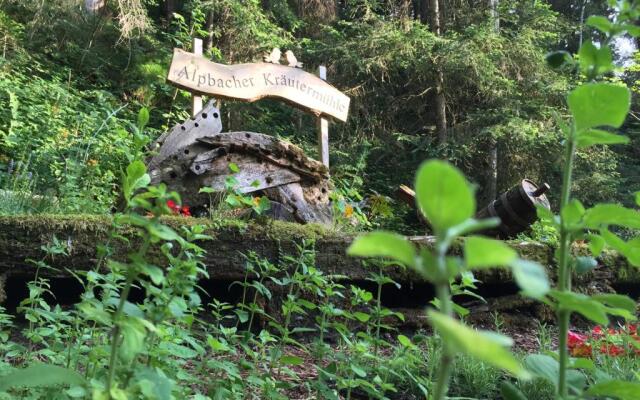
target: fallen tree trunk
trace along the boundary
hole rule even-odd
[[[302,225],[277,221],[262,225],[233,222],[223,226],[214,226],[210,220],[193,218],[167,217],[166,223],[175,227],[185,224],[209,224],[206,232],[214,238],[198,244],[207,251],[204,262],[212,280],[231,281],[244,279],[245,259],[243,255],[251,251],[276,263],[281,254],[296,254],[298,245],[304,240],[315,240],[316,266],[326,273],[344,275],[347,281],[366,281],[371,270],[363,266],[362,260],[347,256],[346,251],[354,236],[337,233],[318,225]],[[0,217],[0,276],[32,276],[36,268],[28,260],[41,260],[45,254],[41,247],[52,242],[53,236],[68,245],[69,256],[57,256],[45,261],[57,271],[43,271],[46,276],[57,277],[69,277],[69,273],[65,268],[72,270],[87,270],[95,265],[97,258],[97,246],[108,242],[111,229],[111,218],[104,216],[17,216],[13,217]],[[605,252],[598,259],[598,266],[594,271],[576,278],[576,286],[585,292],[610,291],[616,287],[636,287],[640,282],[640,270],[629,265],[624,258],[613,252]],[[555,273],[552,248],[540,242],[507,242],[524,258],[538,262],[547,267],[548,274],[553,280]],[[476,276],[486,288],[514,285],[509,271],[502,269],[491,269],[477,272]],[[391,278],[402,284],[424,284],[424,280],[414,272],[395,267],[387,270]],[[126,247],[122,242],[111,240],[115,255],[125,255],[130,248],[135,248],[135,240]],[[434,239],[430,237],[411,237],[415,243],[430,246]],[[117,233],[131,237],[131,228],[123,228]],[[586,248],[578,247],[574,251],[586,253]]]

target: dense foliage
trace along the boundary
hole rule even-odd
[[[26,186],[35,194],[54,195],[60,212],[104,212],[112,206],[116,181],[123,164],[148,140],[187,116],[189,96],[164,82],[172,47],[189,48],[193,36],[204,37],[207,56],[224,64],[259,60],[273,46],[294,50],[310,72],[321,63],[329,67],[329,80],[353,99],[348,123],[331,124],[332,175],[344,197],[363,206],[362,198],[377,194],[390,196],[398,184],[411,182],[413,172],[423,159],[435,156],[450,159],[482,189],[478,191],[480,205],[525,177],[550,183],[556,189],[560,186],[560,132],[554,121],[554,113],[564,114],[563,93],[581,77],[571,68],[553,72],[544,62],[544,53],[562,46],[577,51],[578,41],[599,36],[583,26],[584,15],[601,10],[591,2],[506,0],[496,3],[495,15],[487,2],[453,3],[442,9],[442,34],[433,33],[423,2],[352,0],[344,2],[284,1],[109,1],[99,13],[84,12],[82,1],[36,2],[5,0],[0,5],[3,48],[0,95],[3,103],[1,156],[4,164],[3,187]],[[579,150],[575,191],[588,203],[605,200],[625,201],[639,187],[634,146],[624,149],[599,147]],[[246,129],[285,137],[315,154],[315,123],[312,117],[269,100],[250,105],[223,101],[224,130]],[[446,101],[447,141],[439,144],[436,131],[435,82],[440,71],[443,76],[443,94]],[[151,110],[148,129],[137,138],[127,123],[142,105]],[[634,82],[633,60],[621,53],[619,61],[630,68],[628,73],[610,77]],[[28,171],[33,182],[24,182],[20,175],[5,172]],[[634,124],[630,121],[623,129],[636,141]],[[557,202],[559,191],[554,190],[551,198]]]

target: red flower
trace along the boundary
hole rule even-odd
[[[189,206],[184,205],[186,206],[182,206],[181,211],[182,215],[187,216],[191,216],[190,210]]]
[[[572,349],[580,345],[584,345],[587,339],[586,335],[582,335],[572,331],[569,331],[567,336],[568,342],[567,344],[569,349]]]
[[[630,325],[628,326],[629,332],[632,335],[637,335],[637,333],[638,325],[636,324],[634,325]]]
[[[604,333],[601,327],[599,326],[595,326],[592,330],[592,332],[591,332],[594,337],[600,337],[604,335]]]
[[[618,356],[624,354],[624,349],[623,347],[611,344],[602,344],[599,351],[605,354],[613,356]]]
[[[578,357],[591,357],[592,355],[592,348],[591,344],[583,343],[582,343],[572,348],[571,348],[569,352],[570,352],[571,356]]]

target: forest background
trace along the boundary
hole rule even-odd
[[[366,223],[395,227],[406,223],[390,199],[397,185],[410,182],[421,161],[433,157],[451,160],[479,187],[480,206],[524,178],[560,187],[561,134],[555,123],[555,115],[567,116],[563,95],[582,79],[577,70],[551,70],[544,56],[555,49],[576,53],[581,43],[597,33],[583,23],[590,14],[610,15],[605,1],[577,0],[261,0],[108,0],[99,12],[87,12],[83,0],[38,1],[0,0],[0,166],[0,187],[55,200],[55,212],[108,213],[117,197],[120,172],[132,159],[139,159],[148,143],[175,124],[189,117],[190,95],[165,83],[173,47],[190,49],[193,37],[203,38],[206,58],[226,64],[258,61],[275,46],[294,52],[307,71],[315,72],[320,63],[328,67],[328,81],[352,98],[349,122],[330,124],[331,171],[338,197],[362,211]],[[627,203],[640,188],[640,131],[638,123],[639,103],[633,102],[631,115],[621,131],[633,141],[629,146],[597,146],[578,151],[574,192],[587,206],[599,201]],[[270,99],[251,104],[222,101],[223,131],[250,130],[286,138],[316,156],[316,122],[314,117]],[[635,91],[639,91],[636,40],[623,38],[615,42],[617,70],[608,79],[627,83]],[[33,212],[33,202],[0,201],[2,213]],[[137,112],[144,107],[150,110],[150,120],[143,131],[136,125]],[[557,204],[559,192],[551,192],[551,201]],[[53,202],[39,206],[51,209]]]

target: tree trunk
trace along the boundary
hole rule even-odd
[[[169,21],[172,19],[173,14],[175,10],[175,1],[173,0],[164,0],[164,12],[166,20]]]
[[[439,144],[442,145],[446,144],[448,140],[446,109],[446,102],[444,90],[444,75],[441,67],[436,62],[436,80],[435,84],[436,88],[435,100],[436,104],[436,126]],[[440,0],[429,0],[430,18],[431,31],[437,36],[441,36],[441,19],[442,11],[440,5]]]
[[[498,162],[498,143],[496,138],[490,138],[489,143],[488,151],[489,167],[487,171],[488,175],[486,181],[487,182],[485,192],[487,202],[490,202],[497,197]],[[500,23],[498,11],[499,0],[489,0],[489,4],[491,12],[491,17],[493,21],[495,33],[499,35]]]
[[[208,10],[205,26],[205,29],[207,33],[206,37],[204,39],[203,46],[203,50],[206,55],[213,47],[213,32],[214,14],[213,10]]]

